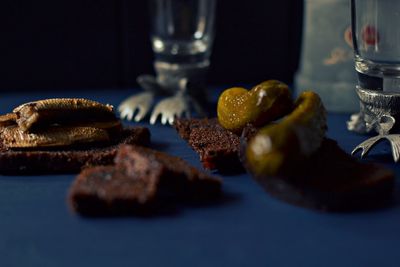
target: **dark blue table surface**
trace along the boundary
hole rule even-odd
[[[211,205],[197,206],[179,206],[175,212],[151,218],[139,218],[135,217],[90,219],[80,217],[70,211],[66,204],[66,194],[74,175],[20,176],[0,176],[0,266],[171,266],[353,266],[400,266],[400,204],[397,181],[396,197],[393,206],[378,211],[350,213],[323,213],[292,206],[271,197],[246,174],[222,176],[224,197],[220,202]],[[85,97],[116,105],[132,91],[114,89],[99,91],[72,91],[13,94],[0,94],[0,113],[8,112],[18,104],[36,99],[52,97]],[[197,155],[178,136],[172,128],[163,126],[150,126],[144,123],[151,129],[153,141],[166,152],[180,156],[200,168]],[[329,114],[329,134],[348,152],[366,137],[347,132],[345,126],[348,115]],[[375,154],[369,159],[380,162],[395,170],[398,178],[400,168],[390,162],[387,146],[381,145]]]

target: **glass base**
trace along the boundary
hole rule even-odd
[[[357,71],[363,74],[370,76],[378,77],[383,78],[383,77],[394,78],[400,78],[400,63],[398,62],[386,62],[374,61],[363,58],[357,55],[355,57],[355,67]]]
[[[355,67],[358,73],[360,87],[376,90],[382,90],[388,92],[400,92],[400,64],[396,62],[391,63],[383,62],[377,62],[361,58],[360,56],[355,56]]]
[[[194,85],[197,87],[201,87],[205,86],[207,73],[210,63],[208,59],[204,61],[195,63],[173,63],[162,61],[155,61],[154,66],[157,76],[157,81],[161,86],[166,88],[170,88],[174,90],[181,88],[183,83]]]

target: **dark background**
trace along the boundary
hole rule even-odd
[[[40,1],[22,0],[1,0],[0,5],[1,30],[0,45],[0,90],[24,90],[45,89],[129,87],[136,86],[135,77],[140,74],[152,72],[152,54],[148,34],[149,23],[147,1],[121,0],[44,0]],[[291,83],[298,63],[301,37],[303,2],[299,0],[284,0],[276,1],[254,0],[245,1],[235,0],[217,0],[217,29],[212,58],[212,66],[209,77],[209,83],[215,85],[233,85],[239,83],[253,84],[269,78],[279,79]]]

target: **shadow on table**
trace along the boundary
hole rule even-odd
[[[361,162],[375,163],[383,165],[393,170],[395,174],[396,179],[395,180],[395,184],[393,194],[393,199],[387,205],[384,209],[388,209],[396,207],[400,207],[400,180],[399,182],[400,174],[400,163],[394,163],[389,144],[380,144],[377,151],[371,151]]]
[[[152,144],[151,142],[150,148],[158,151],[163,151],[167,150],[170,146],[171,145],[166,142],[162,142],[152,141]]]
[[[96,213],[81,215],[84,219],[97,219],[120,218],[128,218],[149,219],[165,217],[176,217],[183,216],[183,212],[190,212],[194,209],[205,209],[223,207],[233,204],[241,200],[241,196],[238,194],[228,193],[224,193],[217,198],[205,199],[185,199],[173,197],[167,198],[163,198],[152,206],[141,209],[115,211],[111,213]]]

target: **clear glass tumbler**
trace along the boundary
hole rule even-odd
[[[210,64],[210,60],[211,50],[214,38],[214,28],[216,5],[217,0],[150,0],[151,22],[151,38],[155,59],[154,65],[157,75],[157,80],[160,85],[171,88],[178,87],[179,82],[183,79],[188,79],[188,81],[200,85],[204,84],[206,73]]]
[[[355,67],[358,73],[359,79],[359,86],[364,89],[381,90],[391,92],[400,92],[400,0],[351,0],[352,24],[352,35],[355,54]]]

